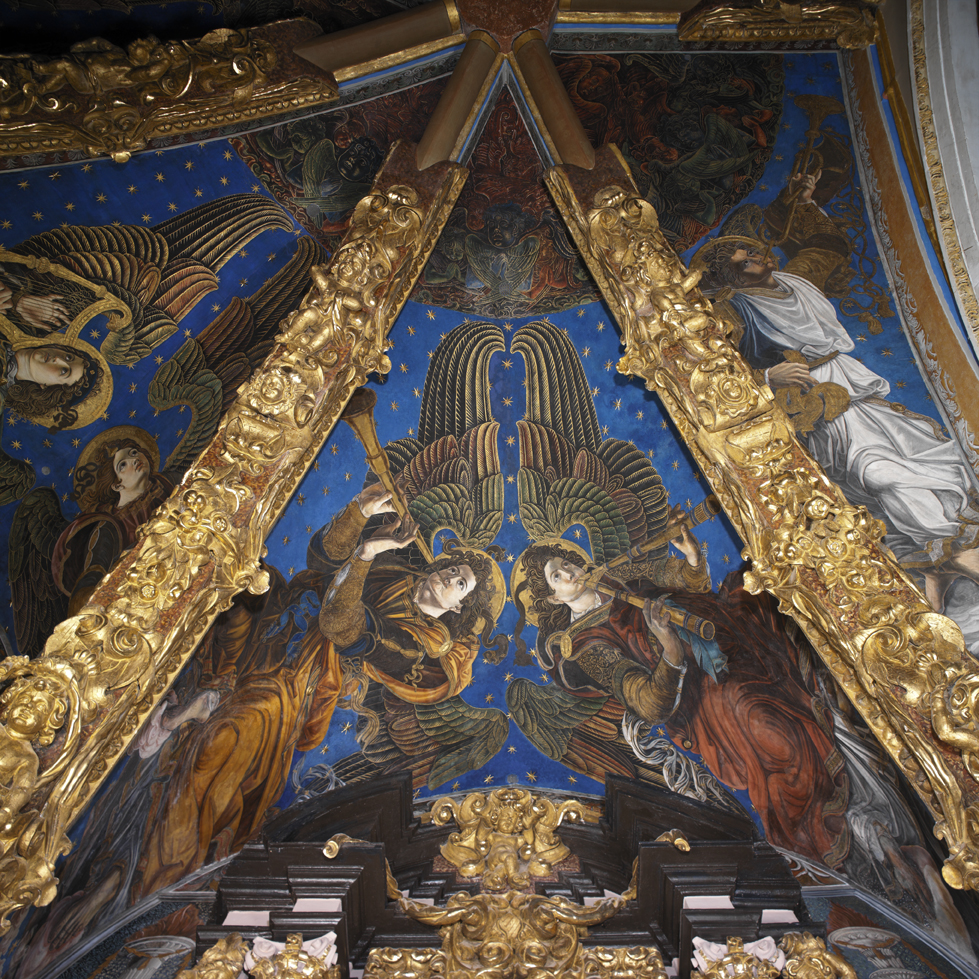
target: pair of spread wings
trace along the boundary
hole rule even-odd
[[[624,707],[612,697],[578,698],[553,685],[518,678],[510,683],[505,697],[510,716],[497,709],[472,706],[459,695],[426,707],[404,703],[378,684],[372,685],[368,705],[380,722],[380,732],[357,753],[332,766],[335,776],[346,782],[411,769],[416,787],[434,788],[486,765],[508,740],[511,718],[526,737],[548,757],[601,782],[608,772],[643,779],[725,804],[726,795],[709,774],[676,751],[669,741],[645,730],[637,741],[645,754],[641,759],[623,735]],[[581,359],[567,335],[546,320],[525,325],[514,334],[509,350],[521,354],[526,367],[526,412],[517,424],[520,449],[518,500],[521,523],[534,541],[559,536],[576,525],[585,527],[595,561],[606,562],[655,534],[670,518],[668,497],[659,475],[642,452],[629,442],[603,436]],[[490,402],[489,364],[494,354],[506,351],[505,333],[493,324],[463,324],[445,336],[431,359],[422,399],[418,438],[399,439],[386,447],[393,471],[403,475],[410,511],[429,545],[446,529],[468,546],[485,548],[503,527],[504,483],[497,448],[499,423],[493,419]],[[368,726],[362,717],[358,730],[362,737]]]
[[[176,332],[178,324],[200,299],[218,287],[217,270],[258,234],[270,229],[291,230],[291,223],[274,201],[257,194],[225,198],[197,208],[154,228],[125,227],[70,228],[47,232],[18,246],[17,252],[43,256],[108,287],[131,307],[133,324],[113,349],[112,364],[134,363]],[[148,403],[159,412],[181,406],[190,412],[181,416],[184,433],[161,470],[176,483],[211,439],[240,386],[270,353],[282,319],[298,306],[309,285],[310,267],[326,260],[325,252],[311,239],[302,236],[290,261],[248,298],[234,297],[200,334],[185,341],[169,359],[160,365],[148,387]],[[42,486],[27,493],[14,515],[9,536],[9,575],[18,652],[33,657],[39,654],[56,624],[66,617],[69,597],[56,587],[52,571],[55,544],[70,520],[63,514],[57,492]],[[34,483],[33,468],[25,477],[24,492]],[[4,478],[0,459],[0,485]]]

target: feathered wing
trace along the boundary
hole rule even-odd
[[[665,525],[669,516],[668,497],[657,472],[641,451],[626,441],[602,438],[593,400],[579,355],[566,334],[545,320],[523,326],[515,335],[510,349],[521,354],[526,364],[528,401],[525,419],[518,421],[521,466],[518,475],[518,498],[522,524],[534,540],[560,536],[569,528],[579,523],[586,528],[595,562],[604,563],[652,536]]]
[[[173,480],[178,482],[217,430],[222,414],[222,388],[220,379],[208,368],[199,343],[190,338],[177,351],[172,358],[160,366],[150,383],[148,391],[148,403],[159,412],[178,406],[190,407],[190,415],[184,435],[165,463],[163,469]]]
[[[29,493],[14,513],[9,536],[9,577],[16,637],[19,652],[32,658],[39,656],[54,627],[68,615],[68,597],[56,587],[52,572],[52,562],[56,541],[69,522],[63,517],[57,494],[53,489],[43,487]]]
[[[220,378],[223,390],[223,411],[227,410],[234,398],[237,389],[265,359],[271,351],[282,320],[299,306],[303,297],[310,288],[310,271],[313,266],[326,261],[326,252],[311,238],[303,237],[297,241],[296,251],[290,260],[254,294],[246,298],[234,297],[226,307],[197,337],[208,366]]]
[[[264,360],[271,350],[282,319],[298,306],[309,285],[310,268],[327,257],[320,246],[308,238],[301,238],[292,259],[249,298],[236,297],[196,338],[187,340],[170,360],[161,365],[150,385],[148,402],[159,411],[181,405],[189,406],[192,414],[186,433],[167,461],[164,470],[179,477],[188,468],[216,431],[223,414],[234,400],[238,388]]]
[[[399,699],[379,684],[373,684],[362,709],[364,715],[359,722],[357,736],[363,747],[362,752],[341,760],[334,767],[335,774],[345,782],[356,781],[382,774],[411,771],[414,787],[436,788],[484,765],[499,752],[508,737],[509,725],[506,715],[498,709],[472,707],[458,695],[431,705],[413,705]],[[373,728],[369,737],[365,732]]]
[[[505,349],[503,330],[492,324],[463,324],[450,332],[438,346],[429,366],[422,400],[418,438],[406,438],[388,444],[386,448],[393,470],[404,475],[410,512],[419,525],[421,537],[431,546],[437,531],[449,528],[466,546],[487,547],[502,527],[504,490],[497,446],[498,423],[492,419],[489,395],[489,363],[494,353]]]
[[[648,725],[632,715],[613,697],[580,698],[553,684],[540,686],[525,678],[517,678],[507,688],[506,703],[517,726],[543,754],[581,774],[603,783],[608,773],[642,780],[693,799],[705,801],[733,813],[743,813],[742,808],[707,769],[679,751],[668,738],[656,734]]]
[[[237,194],[203,204],[151,228],[130,225],[93,227],[77,226],[55,229],[34,236],[13,249],[16,253],[47,258],[98,286],[104,287],[132,311],[129,324],[109,331],[99,350],[111,364],[133,365],[175,333],[179,323],[201,299],[218,288],[217,273],[235,253],[264,231],[275,229],[290,231],[294,225],[279,205],[261,194]],[[93,294],[77,286],[64,284],[82,305],[92,301]]]
[[[5,505],[21,498],[34,486],[36,479],[36,473],[32,464],[28,461],[15,459],[0,448],[0,505]]]

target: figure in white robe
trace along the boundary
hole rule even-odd
[[[890,383],[850,355],[855,346],[820,286],[849,259],[849,241],[812,199],[820,172],[790,177],[788,187],[764,214],[771,230],[789,227],[792,233],[779,247],[791,258],[780,273],[765,243],[743,236],[721,236],[703,247],[693,261],[706,270],[701,284],[709,290],[734,289],[726,302],[744,326],[739,347],[760,380],[775,388],[795,388],[805,392],[825,383],[832,384],[838,411],[828,411],[815,420],[807,437],[812,454],[853,503],[864,506],[888,526],[885,542],[905,568],[919,570],[929,602],[941,612],[950,586],[959,578],[967,578],[970,592],[979,578],[979,503],[974,476],[955,443],[944,437],[938,422],[887,400]],[[791,201],[797,201],[790,219]]]

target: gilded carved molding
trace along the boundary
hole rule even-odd
[[[618,371],[641,376],[660,396],[743,540],[754,567],[745,580],[755,590],[767,589],[800,624],[860,712],[936,816],[935,835],[945,839],[951,852],[942,874],[951,886],[979,889],[979,728],[976,723],[979,677],[957,625],[928,606],[916,586],[881,543],[886,528],[863,508],[851,506],[798,441],[768,386],[759,386],[731,339],[734,325],[718,317],[697,287],[699,273],[686,270],[659,231],[655,209],[639,196],[616,150],[608,148],[592,172],[564,166],[550,169],[546,176],[547,185],[597,283],[619,323],[625,348]]]
[[[302,307],[287,318],[270,358],[241,389],[213,439],[170,498],[142,528],[140,541],[105,578],[81,613],[58,626],[38,660],[15,657],[0,662],[0,682],[9,681],[0,698],[0,819],[0,930],[7,930],[9,913],[28,904],[48,904],[56,894],[55,860],[70,848],[66,833],[217,616],[242,589],[261,594],[270,580],[262,565],[266,537],[352,395],[371,371],[389,371],[386,337],[436,241],[468,174],[464,167],[442,163],[420,173],[414,169],[414,145],[396,143],[369,193],[358,204],[343,242],[328,264],[313,270],[313,286]]]
[[[910,23],[912,52],[917,105],[918,129],[923,149],[932,199],[932,212],[937,220],[947,267],[962,309],[974,338],[979,339],[979,304],[962,251],[949,199],[948,187],[945,180],[931,102],[924,33],[924,0],[910,0]]]
[[[257,979],[340,979],[340,969],[335,963],[336,953],[331,936],[328,944],[324,939],[304,944],[302,934],[289,934],[283,948],[263,939],[257,939],[251,948],[237,932],[218,942],[205,952],[195,967],[178,972],[176,979],[238,979],[242,974]],[[326,945],[325,953],[320,951],[320,945]]]
[[[315,23],[296,19],[243,30],[219,29],[195,40],[161,42],[153,36],[134,40],[125,50],[99,37],[77,43],[62,57],[7,56],[0,64],[0,156],[80,150],[94,156],[107,155],[122,163],[154,138],[181,136],[326,103],[339,97],[334,77],[293,54],[293,45],[320,31]]]
[[[874,43],[876,38],[876,10],[883,3],[872,3],[861,0],[801,0],[797,2],[782,0],[705,0],[682,15],[677,26],[680,41],[735,43],[833,42],[845,49],[864,48]]]

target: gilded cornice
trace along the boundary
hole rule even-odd
[[[161,42],[153,36],[132,41],[125,50],[99,37],[78,43],[62,58],[11,56],[0,61],[0,156],[77,151],[123,162],[153,139],[183,137],[225,126],[262,119],[336,100],[339,91],[334,77],[292,53],[296,43],[320,32],[314,22],[299,18],[243,30],[219,29],[195,40]]]
[[[343,242],[327,265],[312,269],[313,286],[303,305],[283,322],[276,349],[240,391],[218,431],[174,493],[142,528],[140,541],[104,579],[80,614],[58,625],[40,658],[12,657],[0,662],[0,682],[12,681],[3,694],[0,717],[0,764],[6,766],[0,798],[0,930],[9,927],[7,916],[21,906],[49,903],[56,894],[55,860],[71,848],[66,833],[218,615],[240,590],[261,593],[269,587],[264,541],[352,395],[371,372],[388,372],[387,334],[429,256],[469,172],[461,166],[445,162],[417,172],[414,144],[395,144],[369,193],[358,204]]]
[[[678,26],[679,39],[684,42],[737,43],[743,44],[817,42],[834,42],[841,48],[862,48],[873,44],[876,38],[875,14],[880,4],[858,0],[805,0],[795,3],[778,0],[705,0],[681,16]]]
[[[963,313],[975,340],[979,340],[979,305],[963,254],[949,200],[948,188],[945,180],[932,108],[924,36],[924,0],[911,0],[910,8],[912,53],[917,104],[918,128],[923,149],[931,195],[932,209],[941,237],[946,266],[949,273]]]
[[[644,378],[648,389],[657,391],[746,545],[743,555],[753,563],[745,581],[752,591],[767,590],[779,599],[781,609],[796,619],[867,722],[936,816],[935,835],[945,839],[951,852],[942,872],[947,882],[956,887],[979,888],[979,730],[976,723],[979,675],[954,622],[930,609],[914,583],[881,543],[886,528],[863,508],[851,506],[799,442],[768,386],[759,386],[731,339],[735,325],[719,317],[697,287],[700,273],[686,270],[661,234],[654,209],[637,192],[617,150],[607,148],[591,172],[568,166],[554,167],[545,174],[548,187],[619,326],[626,351],[617,369]]]

